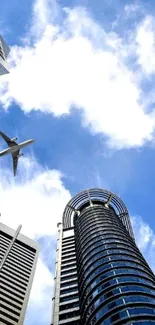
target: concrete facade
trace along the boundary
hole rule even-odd
[[[78,281],[77,276],[77,270],[76,259],[75,246],[74,229],[67,229],[64,231],[61,222],[58,225],[58,240],[57,249],[56,264],[55,279],[54,277],[55,282],[53,298],[53,308],[51,325],[64,325],[66,324],[71,325],[75,325],[80,324],[79,322],[80,318],[79,309]]]
[[[20,225],[16,231],[2,223],[0,223],[0,325],[23,325],[24,321],[25,314],[28,302],[32,284],[39,252],[39,247],[37,243],[25,236],[20,233]]]

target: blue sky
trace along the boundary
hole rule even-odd
[[[112,1],[89,0],[74,1],[58,0],[28,0],[23,2],[6,0],[1,4],[0,21],[1,33],[10,46],[11,50],[8,60],[11,74],[0,77],[0,110],[1,130],[11,137],[17,136],[20,141],[30,138],[35,138],[35,144],[24,151],[25,155],[19,161],[18,175],[13,179],[11,157],[5,157],[0,159],[1,221],[15,228],[22,222],[23,226],[23,233],[39,241],[41,250],[30,301],[24,325],[44,325],[50,323],[51,305],[56,239],[56,223],[61,220],[63,210],[70,197],[84,189],[94,187],[101,187],[111,190],[120,196],[127,206],[131,216],[138,245],[155,271],[155,229],[154,206],[155,180],[154,172],[155,150],[155,98],[154,94],[155,66],[155,25],[154,21],[155,9],[153,1],[115,1],[115,7]],[[4,148],[6,144],[0,139],[0,148]],[[20,208],[15,210],[17,200]],[[41,316],[38,321],[38,312]],[[8,196],[10,201],[8,206]]]

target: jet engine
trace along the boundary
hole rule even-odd
[[[18,158],[22,156],[25,156],[23,155],[25,154],[21,153],[16,157]]]
[[[17,140],[17,137],[13,138],[11,140],[12,142]]]

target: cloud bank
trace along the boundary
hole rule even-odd
[[[12,46],[9,62],[10,68],[10,75],[1,77],[0,94],[0,100],[5,109],[11,106],[11,102],[16,102],[26,113],[32,110],[39,110],[59,116],[70,113],[72,107],[81,110],[83,126],[88,127],[92,133],[99,133],[106,137],[108,145],[118,148],[140,146],[153,139],[154,134],[155,120],[153,112],[147,113],[146,102],[139,84],[143,77],[154,72],[154,44],[153,39],[155,31],[152,17],[145,18],[135,29],[131,31],[132,37],[124,39],[114,32],[108,33],[94,21],[82,7],[60,9],[55,1],[36,0],[33,10],[31,26],[21,46]],[[131,59],[135,60],[136,66],[128,63]],[[123,11],[127,14],[129,8]]]

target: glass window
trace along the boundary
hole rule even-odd
[[[128,310],[124,310],[119,313],[117,313],[111,316],[110,319],[111,323],[112,323],[121,318],[125,318],[130,316],[127,315],[133,316],[134,315],[155,315],[155,308],[141,307],[136,307],[134,308],[128,308]],[[116,301],[111,303],[110,303],[106,306],[105,306],[99,310],[96,314],[96,318],[99,319],[103,316],[108,312],[108,310],[112,309],[116,307],[116,303],[118,305],[123,305],[124,303],[123,298],[121,298]],[[103,324],[109,324],[108,323],[108,319],[107,322],[105,323],[105,319]]]
[[[109,317],[108,319],[107,319],[102,322],[101,321],[101,325],[111,325],[111,321]]]
[[[104,265],[102,265],[100,269],[99,267],[97,270],[97,273],[95,273],[96,271],[94,271],[93,275],[94,274],[98,274],[99,272],[100,270],[100,272],[109,268],[109,269],[112,268],[126,266],[124,267],[128,266],[135,267],[135,268],[145,270],[143,267],[133,262],[124,261],[116,262],[115,261],[111,263],[110,262],[107,257],[107,259],[106,259],[108,263]],[[89,268],[85,273],[85,277],[86,276],[96,267],[102,264],[104,264],[102,263],[106,261],[105,260],[103,261],[102,259],[96,262],[90,267]],[[124,273],[127,273],[128,271],[128,269],[126,269],[125,268]]]
[[[72,269],[70,269],[65,271],[61,271],[61,275],[69,274],[75,272],[76,274],[76,268]]]
[[[60,302],[64,302],[72,300],[77,299],[79,298],[78,294],[74,294],[64,297],[60,297]]]
[[[83,256],[87,256],[87,258],[85,258],[85,261],[87,261],[90,257],[96,253],[102,251],[100,250],[104,251],[106,248],[106,253],[110,254],[113,253],[117,252],[121,253],[125,252],[130,254],[130,252],[136,256],[137,256],[141,257],[140,253],[136,250],[131,247],[130,245],[126,244],[125,246],[120,244],[121,245],[115,244],[116,243],[110,245],[108,244],[104,246],[100,243],[99,247],[98,247],[94,249],[90,250],[91,251],[84,254],[83,255]],[[109,250],[107,253],[107,249]]]
[[[76,287],[66,289],[60,290],[60,295],[62,295],[70,293],[78,290],[77,286],[74,286]]]
[[[103,301],[113,296],[123,293],[131,291],[135,291],[135,294],[125,297],[124,295],[123,299],[125,300],[122,300],[122,297],[118,299],[117,300],[116,304],[119,305],[126,303],[133,302],[145,302],[153,304],[155,304],[155,298],[142,296],[138,294],[136,295],[136,292],[145,292],[152,293],[151,290],[151,289],[146,288],[149,291],[145,291],[145,289],[144,287],[140,286],[136,286],[132,285],[124,286],[117,287],[112,290],[110,290],[110,286],[111,286],[113,280],[108,282],[109,290],[109,291],[105,293],[99,298],[98,298],[94,304],[94,306],[95,308],[100,305]],[[104,283],[103,285],[99,286],[92,294],[90,301],[98,295],[101,291],[105,289]],[[107,308],[111,308],[112,305],[108,305],[109,307]]]
[[[79,301],[75,302],[71,302],[63,305],[60,305],[59,310],[61,311],[74,308],[79,307]]]
[[[120,319],[120,315],[121,314],[117,313],[113,315],[110,319],[112,323],[119,319]]]
[[[134,295],[130,296],[124,297],[124,299],[126,303],[135,302],[143,302],[155,304],[155,298],[148,297],[146,296],[137,295]]]
[[[124,310],[120,312],[120,317],[123,318],[128,318],[129,316],[127,310]]]
[[[155,325],[155,321],[153,321],[149,320],[151,321],[147,320],[146,321],[144,320],[142,321],[135,322],[134,320],[134,325]]]
[[[99,250],[98,248],[98,253],[91,257],[89,256],[86,261],[84,267],[85,269],[88,268],[89,265],[92,264],[93,261],[96,261],[96,259],[102,258],[102,260],[104,263],[107,259],[112,260],[118,260],[122,259],[125,260],[125,259],[137,262],[139,262],[139,259],[136,258],[136,255],[130,252],[124,250],[124,254],[123,254],[123,250],[109,250],[108,252],[106,247],[104,252],[103,248],[101,252],[101,246]],[[106,258],[107,254],[109,256]],[[118,254],[113,254],[113,253],[117,253]],[[122,253],[123,255],[121,255]]]
[[[105,319],[103,320],[105,321],[101,322],[101,325],[112,325],[114,321],[124,318],[128,318],[128,315],[126,310],[124,310],[119,313],[114,314],[113,316]],[[131,325],[133,323],[129,324]],[[134,323],[135,325],[135,322]]]
[[[70,312],[59,315],[59,320],[61,320],[74,317],[79,315],[79,310],[75,310],[75,311]]]
[[[121,243],[124,245],[125,243],[123,240],[113,239],[106,240],[99,238],[96,239],[95,237],[95,240],[91,240],[86,246],[84,250],[87,251],[93,250],[91,249],[94,248],[105,244],[108,244]]]
[[[134,315],[144,315],[142,314],[147,315],[155,315],[155,309],[153,308],[142,307],[138,307],[136,308],[128,309],[129,313],[131,316]]]
[[[75,267],[76,267],[76,263],[72,262],[72,263],[64,265],[61,266],[61,270],[70,268]]]
[[[77,284],[77,280],[73,281],[70,281],[62,283],[60,285],[61,289],[63,287],[67,287]]]
[[[116,308],[116,301],[114,301],[109,304],[108,305],[108,309],[110,309],[110,310],[114,308],[115,306]]]
[[[152,282],[146,279],[141,278],[143,277],[129,276],[125,276],[121,277],[117,277],[119,278],[117,279],[119,283],[124,282],[122,283],[127,282],[138,282],[140,283],[152,285]]]
[[[75,274],[71,274],[66,276],[61,276],[61,282],[64,281],[70,280],[74,278],[77,278],[77,275]]]
[[[134,277],[136,276],[135,283],[138,278],[137,276],[140,276],[146,277],[147,275],[146,273],[137,269],[127,268],[124,269],[120,268],[114,269],[108,272],[106,272],[102,274],[100,273],[104,272],[103,266],[101,266],[99,267],[87,277],[88,274],[89,274],[89,270],[85,273],[81,275],[81,283],[87,276],[86,284],[87,283],[89,283],[96,275],[100,276],[100,279],[103,279],[109,276],[119,276],[118,281],[121,282],[127,282],[125,280],[128,274],[128,280],[134,281]],[[141,277],[139,277],[139,278],[138,282],[141,283],[151,284],[152,286],[152,282],[146,279],[144,279]],[[124,278],[123,276],[124,274]]]

